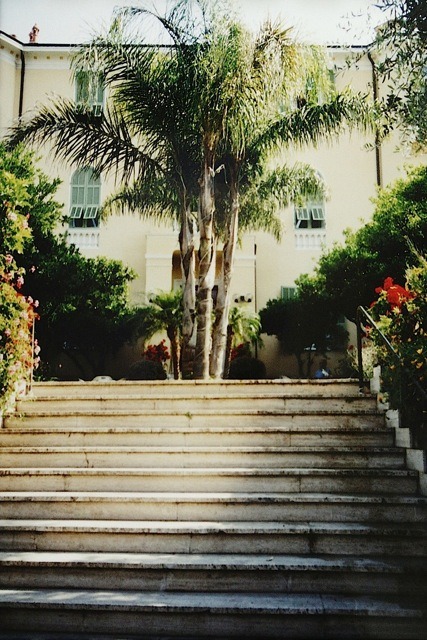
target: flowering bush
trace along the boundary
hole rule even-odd
[[[362,340],[362,354],[363,372],[368,379],[372,378],[374,368],[378,363],[378,358],[376,346],[369,340]],[[346,353],[345,364],[348,367],[350,375],[354,376],[358,376],[358,356],[357,349],[354,345],[350,344],[347,349]]]
[[[33,324],[37,316],[36,312],[37,302],[20,294],[19,290],[23,282],[23,275],[19,270],[15,270],[15,264],[11,262],[8,269],[0,269],[0,409],[4,408],[15,389],[17,383],[28,378],[32,369],[38,366],[40,346],[35,342],[33,355],[32,332]]]
[[[144,351],[142,355],[144,359],[151,361],[156,362],[163,364],[169,360],[170,356],[169,352],[164,339],[157,345],[149,345]]]
[[[421,389],[427,390],[427,260],[420,258],[420,266],[409,269],[406,275],[406,286],[404,287],[393,282],[391,278],[386,279],[383,286],[375,290],[379,295],[378,300],[371,305],[372,315],[378,326],[388,339],[399,357],[393,356],[375,331],[370,332],[376,348],[379,363],[382,367],[382,385],[387,394],[391,407],[400,409],[403,419],[412,424],[420,424],[423,420],[423,412],[426,408]]]
[[[15,390],[17,383],[28,378],[34,365],[33,358],[32,327],[37,316],[36,309],[38,303],[29,297],[25,297],[20,291],[24,282],[24,271],[17,267],[13,254],[22,252],[25,240],[32,235],[28,225],[28,207],[27,186],[24,180],[16,177],[0,164],[0,411],[4,409]],[[34,351],[37,351],[36,365],[38,361],[39,346],[35,345]]]

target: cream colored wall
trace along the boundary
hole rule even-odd
[[[343,231],[348,228],[356,229],[361,225],[361,221],[370,219],[373,208],[371,198],[376,194],[376,179],[375,158],[373,152],[367,152],[363,147],[364,141],[362,137],[355,134],[350,138],[342,138],[339,143],[329,145],[323,144],[316,150],[308,150],[304,152],[284,154],[283,160],[292,166],[295,162],[306,162],[319,171],[327,184],[329,195],[325,205],[326,219],[326,231],[325,246],[330,249],[334,242],[343,241]],[[321,253],[321,249],[297,249],[295,240],[294,211],[292,205],[280,213],[283,226],[283,236],[280,245],[267,234],[256,234],[258,279],[264,286],[258,288],[258,302],[261,308],[269,298],[279,295],[281,286],[294,286],[295,279],[302,273],[312,271]]]
[[[69,55],[66,50],[56,54],[54,51],[37,49],[35,52],[31,51],[26,54],[25,88],[24,95],[24,110],[33,108],[35,95],[37,96],[36,101],[44,102],[54,95],[74,99],[74,85],[70,74],[69,63]]]
[[[20,76],[18,67],[20,58],[20,54],[19,50],[13,42],[0,38],[0,85],[1,89],[0,96],[0,136],[4,135],[7,129],[18,115],[19,93],[19,82]]]

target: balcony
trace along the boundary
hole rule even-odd
[[[80,249],[91,248],[97,248],[99,245],[99,228],[69,228],[67,234],[67,240],[68,244],[73,244]]]
[[[295,248],[301,250],[321,250],[326,243],[326,229],[299,229],[294,231],[295,239]]]

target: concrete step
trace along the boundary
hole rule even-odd
[[[178,413],[173,410],[168,411],[161,409],[154,411],[94,411],[90,413],[76,411],[69,414],[50,412],[52,413],[13,414],[5,417],[4,426],[0,434],[11,429],[37,429],[46,431],[55,430],[86,431],[102,429],[154,429],[167,430],[180,429],[228,430],[265,429],[290,428],[327,431],[334,428],[348,429],[355,428],[384,427],[384,415],[373,409],[361,411],[357,414],[345,410],[311,413],[301,410],[288,413],[281,411],[263,411],[251,410],[249,403],[244,411],[205,411],[201,409]]]
[[[123,492],[12,492],[0,492],[0,511],[3,518],[26,519],[42,519],[49,515],[50,519],[133,520],[197,521],[216,520],[227,522],[239,521],[258,522],[272,521],[285,522],[313,521],[318,522],[391,522],[427,522],[427,498],[414,496],[404,496],[382,495],[376,496],[336,494],[280,493],[247,493]]]
[[[339,596],[328,594],[293,594],[283,598],[283,594],[239,593],[199,593],[190,595],[172,592],[102,591],[54,589],[5,589],[0,592],[0,606],[3,630],[75,632],[85,631],[110,634],[140,634],[141,629],[150,636],[176,635],[179,630],[196,638],[218,636],[228,638],[238,637],[251,638],[343,638],[343,628],[351,630],[355,625],[362,638],[388,638],[392,639],[421,638],[425,630],[425,621],[421,607],[412,602],[398,603],[392,598]]]
[[[323,446],[355,445],[390,446],[394,445],[394,431],[382,426],[346,426],[326,424],[321,430],[318,425],[282,424],[277,419],[277,424],[264,427],[255,425],[219,427],[199,426],[152,427],[148,426],[134,427],[100,427],[88,430],[81,428],[73,427],[66,429],[59,427],[55,429],[26,427],[20,428],[7,426],[0,431],[0,446],[5,447],[27,446],[31,447],[50,446],[89,446],[189,446],[204,446],[221,444],[223,446],[299,446],[319,444]]]
[[[360,396],[357,379],[299,380],[290,380],[276,379],[274,380],[249,380],[245,381],[229,380],[216,381],[212,380],[203,380],[131,381],[127,380],[109,381],[85,381],[65,382],[55,381],[33,382],[29,397],[35,398],[44,397],[60,397],[65,396],[92,397],[93,395],[108,396],[134,395],[159,397],[166,393],[193,397],[211,394],[226,396],[237,392],[252,398],[260,394],[268,394],[275,395],[280,394],[289,396],[302,393],[306,395],[323,395]]]
[[[390,558],[384,557],[283,555],[241,554],[174,554],[55,552],[32,552],[10,551],[0,553],[1,588],[25,589],[50,588],[104,589],[107,583],[110,589],[149,591],[176,591],[199,592],[205,591],[283,593],[311,593],[389,595],[398,595],[404,593],[418,598],[427,594],[427,586],[424,579],[427,568],[427,559],[406,557]]]
[[[195,491],[244,491],[345,493],[384,494],[415,494],[417,490],[417,481],[418,475],[416,471],[380,469],[363,469],[259,468],[146,468],[108,468],[104,469],[86,468],[44,468],[28,469],[10,468],[0,470],[0,491],[124,491],[174,491],[178,486],[182,492]]]
[[[423,558],[427,553],[427,531],[424,523],[401,523],[307,522],[207,522],[167,521],[57,520],[53,519],[35,520],[1,519],[0,524],[0,548],[4,551],[63,551],[145,553],[182,553],[201,554],[210,553],[257,554],[328,554],[375,556],[411,556]]]
[[[248,397],[244,395],[185,397],[170,395],[165,395],[159,398],[153,397],[124,396],[110,398],[105,396],[82,398],[78,397],[42,398],[35,400],[22,399],[17,401],[17,412],[34,413],[73,413],[77,410],[80,414],[104,411],[124,412],[139,411],[173,411],[177,413],[193,412],[200,408],[207,412],[237,411],[247,409]],[[343,410],[347,413],[356,413],[360,410],[374,410],[376,406],[376,399],[368,396],[354,397],[298,395],[289,397],[281,395],[275,396],[268,394],[264,396],[259,395],[250,399],[251,411],[281,411],[288,413],[299,411],[310,413],[321,411],[339,411]]]
[[[189,447],[71,447],[1,447],[0,452],[0,468],[37,468],[92,467],[103,468],[120,467],[124,468],[147,467],[183,467],[187,468],[238,467],[266,467],[293,468],[297,467],[324,468],[376,468],[405,469],[405,451],[394,447],[297,447]]]
[[[82,397],[78,396],[48,397],[39,397],[35,399],[18,399],[16,408],[19,413],[72,413],[76,411],[89,413],[99,411],[142,411],[172,410],[178,413],[192,412],[200,408],[206,411],[213,411],[218,414],[224,410],[246,410],[248,403],[248,394],[231,393],[225,396],[213,394],[196,396],[186,396],[170,394],[163,394],[159,397],[152,396],[124,395],[117,397],[101,396]],[[347,413],[356,413],[360,410],[376,409],[376,399],[370,396],[345,396],[323,395],[316,396],[301,393],[293,396],[266,394],[258,394],[250,399],[250,406],[252,411],[256,410],[281,411],[288,413],[301,410],[305,412],[330,411],[339,411],[344,408]]]

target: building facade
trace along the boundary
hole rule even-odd
[[[254,312],[262,309],[269,299],[292,294],[297,276],[312,271],[323,249],[343,240],[343,231],[348,228],[355,229],[369,220],[374,208],[373,200],[379,186],[386,186],[405,173],[405,166],[422,162],[425,158],[407,156],[396,150],[396,140],[389,140],[378,149],[366,147],[375,140],[354,131],[334,141],[301,150],[291,150],[286,153],[286,163],[306,162],[316,169],[326,182],[329,194],[326,202],[313,202],[304,207],[291,206],[280,212],[283,228],[282,240],[278,242],[265,232],[255,232],[245,235],[237,253],[233,281],[233,303],[245,305]],[[137,272],[137,277],[131,286],[131,299],[136,304],[145,304],[150,293],[179,286],[181,277],[177,228],[142,220],[134,214],[112,216],[104,222],[99,220],[98,211],[103,199],[117,187],[110,176],[94,177],[90,168],[83,170],[57,163],[45,148],[38,151],[40,168],[49,176],[62,179],[56,198],[64,204],[64,213],[69,215],[67,237],[88,257],[103,256],[120,260]],[[56,95],[80,101],[87,90],[84,77],[73,78],[70,68],[72,45],[38,44],[37,32],[30,43],[24,43],[0,31],[0,136],[4,135],[9,127],[20,117]],[[357,49],[329,48],[330,64],[338,90],[350,85],[354,90],[366,93],[381,92],[382,86],[377,87],[372,59]],[[281,357],[276,339],[267,337],[259,355],[266,363],[269,376],[295,375],[294,363]],[[108,98],[101,89],[92,96],[94,110],[101,110]]]

